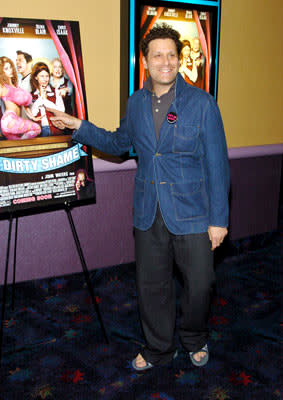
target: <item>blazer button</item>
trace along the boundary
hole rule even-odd
[[[154,181],[152,179],[150,183],[153,184],[154,184]]]

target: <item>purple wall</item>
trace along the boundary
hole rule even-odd
[[[89,270],[97,268],[130,262],[134,261],[134,246],[132,224],[132,203],[135,169],[123,171],[97,172],[95,176],[96,182],[97,204],[77,207],[72,210],[72,214],[86,262]],[[82,269],[66,213],[64,210],[51,212],[28,216],[19,218],[18,227],[17,266],[16,281],[30,280],[59,275],[81,272]],[[0,265],[0,283],[4,283],[4,276],[9,220],[1,220],[0,225],[0,235],[2,239],[0,243],[1,260]],[[11,282],[13,249],[13,231],[10,255],[9,282]]]
[[[229,236],[232,240],[270,231],[276,230],[278,225],[278,219],[281,173],[282,159],[282,155],[273,155],[258,157],[234,159],[230,160],[231,170],[230,209],[230,219]]]
[[[97,204],[73,208],[72,213],[74,221],[89,270],[97,268],[125,263],[134,261],[134,247],[132,223],[132,203],[135,168],[135,164],[133,160],[122,164],[113,171],[113,165],[95,159],[94,163],[97,197]],[[273,155],[251,158],[234,158],[230,160],[231,170],[231,181],[230,238],[235,239],[276,229],[277,225],[282,155]],[[65,210],[51,212],[19,218],[17,256],[17,276],[16,281],[22,281],[73,273],[82,271],[81,266]],[[9,221],[3,219],[0,223],[0,252],[1,256],[0,269],[0,283],[4,282],[4,273]],[[12,261],[10,265],[9,282],[11,279]],[[11,255],[14,250],[12,244]]]

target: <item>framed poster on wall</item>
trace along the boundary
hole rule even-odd
[[[70,131],[57,130],[52,124],[52,110],[62,111],[83,119],[87,119],[87,111],[79,23],[75,21],[41,20],[0,17],[0,175],[0,213],[59,205],[66,203],[74,205],[86,200],[95,202],[95,188],[91,152],[86,146],[72,143]]]
[[[220,0],[204,0],[178,1],[178,2],[166,0],[130,0],[130,46],[129,69],[129,94],[142,87],[147,75],[142,63],[142,57],[139,47],[139,42],[149,31],[153,26],[165,23],[171,26],[180,33],[180,39],[183,44],[181,55],[180,73],[189,84],[196,86],[210,93],[216,98],[217,94],[218,70],[219,46],[220,20]]]

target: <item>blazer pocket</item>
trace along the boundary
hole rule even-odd
[[[198,182],[170,183],[172,200],[175,214],[176,221],[192,220],[196,218],[207,217],[208,215],[208,205],[207,198],[204,187],[203,180],[199,180]]]
[[[145,192],[145,184],[144,180],[138,179],[140,178],[135,177],[134,197],[133,205],[134,207],[134,212],[135,216],[139,217],[143,217],[144,216],[144,212]]]
[[[176,128],[174,129],[173,148],[173,152],[176,153],[184,153],[193,154],[196,150],[199,138],[199,132],[200,130],[198,126],[184,125],[180,124],[182,125],[176,125]]]

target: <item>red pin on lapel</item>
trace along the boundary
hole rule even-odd
[[[169,112],[167,115],[167,119],[168,123],[172,124],[176,123],[177,119],[177,114],[174,112]]]

